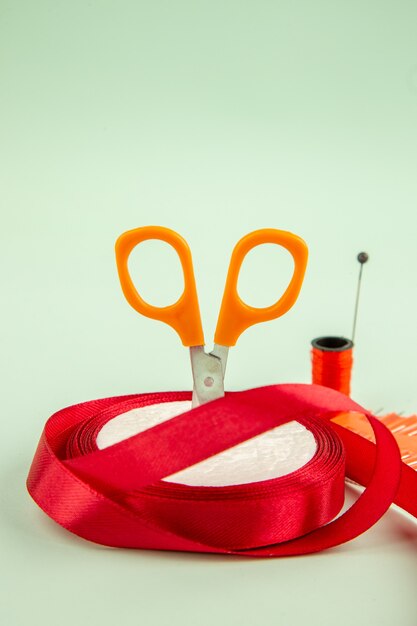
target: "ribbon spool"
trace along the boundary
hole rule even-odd
[[[39,506],[58,523],[79,536],[108,546],[223,553],[266,557],[305,554],[336,546],[361,534],[381,517],[393,501],[417,516],[416,473],[401,463],[398,448],[390,432],[375,418],[345,395],[318,385],[281,385],[227,394],[224,398],[208,403],[104,449],[97,449],[97,434],[109,420],[134,408],[164,402],[191,400],[188,392],[139,395],[98,400],[63,409],[48,420],[28,476],[28,490]],[[317,441],[315,457],[295,472],[273,480],[227,487],[190,487],[162,480],[211,456],[294,419],[310,430]],[[346,411],[356,411],[366,415],[373,429],[376,445],[332,422],[331,417]],[[346,476],[368,487],[348,511],[333,521],[342,505],[346,460]]]
[[[312,360],[312,380],[313,384],[322,385],[339,391],[350,396],[350,391],[351,375],[353,363],[353,341],[339,336],[324,336],[312,340],[311,344],[312,346],[311,354]]]

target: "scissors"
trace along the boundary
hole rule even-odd
[[[214,348],[208,354],[205,350],[205,344],[190,248],[184,238],[173,230],[158,226],[146,226],[125,232],[117,240],[115,249],[119,277],[124,296],[132,307],[142,315],[168,324],[177,332],[184,346],[189,347],[193,379],[193,407],[224,396],[224,379],[229,348],[235,345],[237,340],[244,330],[255,324],[278,318],[287,312],[297,300],[302,284],[307,263],[308,249],[303,239],[289,232],[270,228],[257,230],[248,234],[240,239],[233,250],[228,271],[214,339]],[[170,244],[177,252],[182,268],[184,279],[184,291],[176,302],[168,306],[158,307],[149,304],[140,296],[130,275],[128,267],[129,255],[137,245],[148,240],[159,240]],[[273,305],[260,308],[248,305],[239,296],[237,290],[238,279],[243,260],[249,251],[262,244],[276,244],[285,248],[292,255],[294,262],[294,269],[292,277],[285,291]]]

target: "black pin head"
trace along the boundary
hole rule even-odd
[[[362,264],[366,263],[369,259],[369,255],[365,252],[360,252],[357,256],[357,260],[358,260],[360,264]]]

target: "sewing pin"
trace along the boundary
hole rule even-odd
[[[354,315],[352,335],[352,343],[354,343],[356,329],[358,310],[361,285],[362,278],[363,266],[369,259],[369,255],[365,252],[361,252],[357,255],[357,259],[360,264],[360,268],[359,273],[357,287],[355,307],[354,311]]]

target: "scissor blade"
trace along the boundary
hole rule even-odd
[[[228,355],[229,347],[228,347],[218,344],[215,343],[213,349],[210,353],[210,355],[212,355],[220,359],[221,360],[223,375],[223,379],[224,379],[226,368]]]
[[[190,354],[194,384],[193,393],[193,407],[213,400],[224,396],[224,371],[221,357],[214,354],[207,354],[204,350],[204,346],[194,346],[190,348]]]

